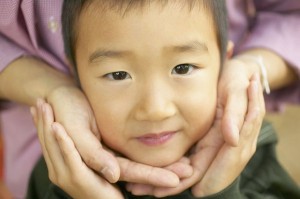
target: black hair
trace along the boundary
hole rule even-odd
[[[138,6],[142,6],[147,3],[151,3],[151,0],[64,0],[62,11],[62,26],[64,45],[66,55],[69,60],[75,71],[75,75],[77,75],[77,70],[75,53],[77,34],[76,26],[82,10],[84,9],[92,3],[97,1],[100,2],[104,9],[112,9],[123,10],[123,12],[127,12],[129,10]],[[227,12],[225,0],[180,0],[188,5],[191,10],[194,7],[195,3],[200,1],[203,6],[211,12],[212,18],[214,22],[214,26],[216,31],[216,35],[220,51],[220,55],[221,65],[222,65],[224,61],[226,56],[227,42],[228,41],[227,30],[228,26],[227,21]],[[157,1],[161,1],[162,5],[168,4],[168,0],[155,0]]]

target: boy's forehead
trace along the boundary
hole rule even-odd
[[[91,1],[87,1],[84,6],[83,12],[94,13],[104,14],[109,11],[109,12],[113,11],[118,13],[123,16],[133,11],[141,11],[146,10],[150,6],[154,4],[159,7],[162,11],[164,7],[170,6],[174,7],[174,9],[178,8],[189,11],[197,9],[197,10],[202,9],[209,10],[210,4],[206,2],[210,2],[209,1],[201,0],[171,0],[173,1],[167,0],[139,0],[135,1],[129,0],[95,0]]]
[[[199,6],[190,10],[175,1],[169,1],[168,4],[163,4],[159,1],[155,1],[134,10],[132,6],[125,14],[118,10],[113,10],[109,9],[101,13],[103,4],[99,3],[100,1],[94,1],[98,3],[90,4],[86,9],[86,13],[82,12],[76,28],[77,35],[75,51],[76,57],[80,54],[84,55],[85,59],[90,63],[98,57],[122,57],[151,55],[153,57],[163,55],[173,56],[177,53],[190,52],[197,52],[201,54],[211,52],[212,47],[214,52],[219,51],[214,26],[211,22],[212,18],[204,11]],[[122,56],[110,56],[112,55],[124,55]]]
[[[152,26],[148,24],[154,23],[154,27],[159,24],[163,24],[164,31],[163,35],[167,35],[168,30],[164,29],[170,24],[167,23],[172,23],[173,26],[169,26],[173,31],[177,29],[184,28],[186,24],[203,21],[210,21],[213,19],[208,16],[207,12],[202,10],[200,6],[194,6],[191,10],[182,2],[191,2],[189,1],[150,1],[140,1],[143,2],[148,2],[148,4],[136,3],[136,6],[128,3],[129,1],[122,1],[127,3],[118,3],[121,5],[114,7],[116,9],[105,9],[113,3],[105,3],[101,0],[92,4],[90,3],[81,14],[81,18],[77,27],[77,33],[81,32],[80,36],[87,37],[84,33],[93,34],[94,30],[98,31],[99,37],[104,35],[99,33],[108,32],[113,37],[113,27],[120,29],[125,33],[128,27],[132,27],[138,24],[142,24],[141,29],[145,29]],[[209,29],[215,32],[213,23],[208,22],[196,31],[201,33],[203,29]],[[192,1],[195,2],[203,2],[201,1]],[[175,16],[173,18],[169,16]]]

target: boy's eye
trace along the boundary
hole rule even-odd
[[[172,71],[172,74],[176,74],[183,75],[190,74],[195,68],[196,67],[190,64],[181,64],[176,66],[175,66]]]
[[[131,78],[129,74],[127,72],[121,71],[117,71],[119,72],[113,72],[105,75],[105,77],[106,77],[112,80],[122,80],[126,79]]]

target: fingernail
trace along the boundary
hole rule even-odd
[[[109,167],[105,167],[101,170],[101,174],[110,182],[115,182],[115,176],[111,169],[107,168]]]

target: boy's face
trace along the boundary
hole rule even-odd
[[[124,15],[112,10],[103,12],[91,7],[84,11],[80,17],[76,50],[76,54],[79,78],[83,89],[93,109],[102,139],[109,147],[135,161],[155,166],[165,166],[181,158],[195,142],[202,138],[209,129],[213,122],[216,108],[216,93],[220,59],[216,36],[210,16],[204,10],[197,7],[190,10],[184,7],[170,3],[163,7],[158,3],[153,3],[142,9],[137,8],[129,11]]]

